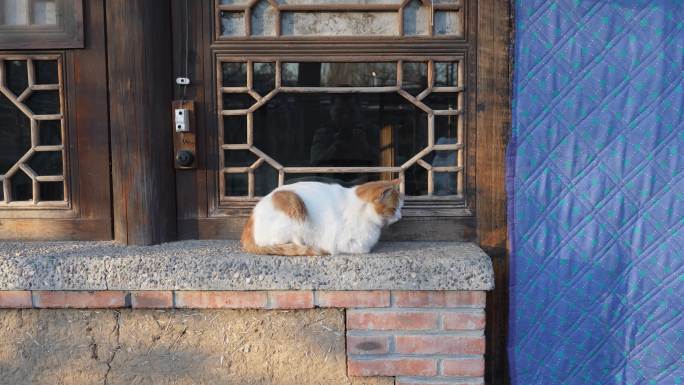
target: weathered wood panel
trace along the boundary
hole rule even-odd
[[[508,304],[508,244],[506,210],[505,171],[505,152],[511,123],[509,70],[510,62],[509,52],[511,27],[510,4],[508,0],[479,0],[478,8],[477,123],[477,144],[476,159],[478,236],[480,245],[491,257],[495,272],[495,290],[488,293],[487,304],[486,383],[494,385],[509,383],[506,347]]]
[[[112,148],[112,169],[115,239],[128,244],[152,244],[174,239],[176,234],[176,203],[172,138],[170,134],[171,118],[168,112],[172,96],[170,2],[159,0],[106,0],[107,32],[110,37],[108,47],[108,58],[110,97],[110,120]]]

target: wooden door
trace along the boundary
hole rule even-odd
[[[112,238],[107,79],[104,10],[104,0],[23,2],[27,9],[16,11],[23,6],[4,7],[0,15],[0,34],[12,32],[17,39],[0,39],[0,186],[0,240],[99,240]],[[63,35],[56,34],[52,29],[63,31]]]

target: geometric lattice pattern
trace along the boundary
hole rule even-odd
[[[509,186],[512,253],[509,357],[514,384],[683,384],[684,376],[684,6],[677,0],[517,0],[513,135],[509,155]]]
[[[63,206],[67,203],[67,191],[64,143],[65,134],[64,113],[64,94],[62,72],[62,57],[58,55],[0,55],[0,150],[0,182],[2,189],[0,196],[0,207],[9,207],[44,206],[48,207]],[[21,147],[25,141],[25,148]]]
[[[423,63],[426,69],[426,86],[414,95],[406,91],[403,73],[405,68],[403,60],[396,60],[390,64],[395,68],[393,79],[384,79],[393,85],[387,86],[309,86],[287,86],[283,80],[284,64],[279,59],[271,63],[254,63],[251,59],[244,62],[231,58],[218,57],[217,70],[219,138],[219,163],[222,175],[229,178],[242,175],[247,187],[242,196],[228,193],[224,176],[219,178],[220,196],[235,200],[254,200],[258,195],[255,190],[255,173],[259,167],[271,167],[275,170],[273,186],[282,186],[286,181],[286,175],[295,174],[373,173],[397,176],[402,180],[401,189],[405,191],[405,174],[410,167],[423,167],[427,172],[425,197],[432,198],[435,187],[442,177],[453,178],[455,187],[452,195],[439,198],[461,199],[463,195],[464,165],[464,121],[463,114],[464,92],[464,68],[459,58],[452,58],[450,62],[427,60]],[[279,162],[254,144],[254,113],[265,106],[279,94],[338,94],[351,92],[361,94],[397,94],[425,115],[427,145],[402,163],[394,165],[341,167],[293,166]],[[241,116],[246,118],[246,129],[244,143],[228,143],[224,137],[224,117]],[[274,73],[272,83],[261,94],[256,90],[254,69],[257,64],[272,66]],[[453,118],[455,129],[453,137],[436,139],[435,118]],[[225,75],[221,68],[225,65],[234,66],[238,65],[244,68],[244,79],[233,86],[225,86]],[[226,153],[249,151],[254,159],[251,164],[233,165],[226,161]],[[442,73],[439,68],[458,68],[447,83],[438,81],[436,73]],[[239,96],[249,101],[239,109],[231,109],[225,104]],[[455,102],[447,107],[441,102],[432,105],[433,97],[441,98],[446,97]],[[449,159],[442,164],[437,164],[436,159]],[[430,162],[423,159],[430,156],[436,157]]]
[[[253,37],[324,36],[374,36],[378,37],[395,36],[464,36],[464,12],[462,2],[455,0],[428,1],[422,0],[382,0],[376,1],[356,0],[334,1],[298,0],[215,0],[215,20],[216,36],[220,39],[231,39]]]

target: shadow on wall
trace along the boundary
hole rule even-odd
[[[224,310],[187,311],[103,310],[0,310],[0,385],[49,385],[126,384],[193,385],[204,384],[281,385],[335,384],[346,385],[391,385],[394,379],[347,379],[344,328],[344,314],[341,310],[315,310],[299,311],[252,311]]]

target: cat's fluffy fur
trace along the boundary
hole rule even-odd
[[[350,188],[346,188],[339,185],[314,182],[301,182],[283,186],[264,197],[255,207],[252,214],[244,228],[241,240],[243,247],[247,252],[259,254],[290,255],[319,255],[345,253],[368,253],[379,239],[382,228],[399,220],[403,203],[403,195],[398,192],[399,180],[372,182]]]

